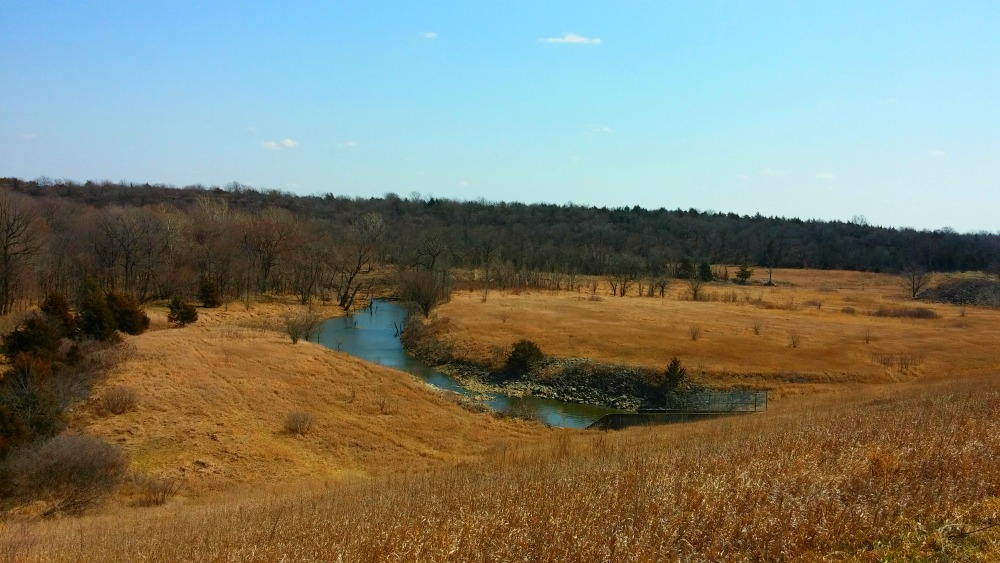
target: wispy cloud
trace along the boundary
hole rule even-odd
[[[610,133],[612,132],[612,128],[607,126],[603,126],[601,127],[596,127],[592,128],[592,132],[595,133]]]
[[[469,187],[470,183],[464,180],[462,180],[458,182],[459,185],[463,187]]]
[[[559,37],[553,37],[543,38],[538,40],[539,43],[554,44],[592,45],[597,46],[601,45],[602,41],[600,38],[590,38],[573,33],[565,33]]]
[[[827,172],[816,173],[815,177],[819,179],[828,180],[834,179],[835,175],[831,173]]]
[[[250,126],[249,126],[245,128],[245,131],[249,133],[255,133],[258,131],[256,127]]]
[[[932,157],[937,158],[943,157],[947,154],[942,150],[938,149],[933,149],[928,151],[928,155]]]
[[[287,138],[280,141],[264,141],[261,145],[265,150],[274,151],[279,151],[289,149],[296,149],[299,145],[298,141],[288,138]]]
[[[426,40],[432,40],[436,39],[438,34],[436,32],[430,31],[426,31],[428,32],[423,32],[421,33],[421,37]]]
[[[353,140],[348,140],[336,146],[339,148],[351,149],[360,147],[360,142]]]

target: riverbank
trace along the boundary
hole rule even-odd
[[[505,372],[503,353],[498,353],[491,363],[479,363],[456,357],[449,342],[440,337],[448,324],[447,319],[428,320],[411,316],[403,332],[401,340],[407,352],[457,380],[467,389],[480,395],[499,394],[515,397],[535,397],[630,411],[646,408],[662,408],[666,382],[664,373],[647,368],[599,362],[584,358],[544,358],[533,364],[526,373],[514,375]]]

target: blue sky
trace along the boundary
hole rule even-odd
[[[871,224],[998,231],[1000,223],[1000,2],[393,2],[59,2],[0,0],[0,175],[216,185],[233,181],[294,192],[378,196],[390,192],[449,198],[697,209],[840,220],[863,214]]]

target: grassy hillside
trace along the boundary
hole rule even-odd
[[[161,561],[390,560],[762,561],[997,560],[1000,551],[1000,511],[1000,426],[994,409],[1000,402],[1000,379],[993,377],[950,382],[898,384],[831,396],[806,398],[777,412],[680,426],[625,430],[617,433],[561,431],[544,444],[499,450],[483,461],[410,476],[392,475],[355,479],[302,494],[226,497],[211,505],[144,510],[126,509],[115,514],[32,524],[10,524],[0,528],[0,553],[9,561]]]
[[[676,354],[701,384],[722,386],[746,384],[777,390],[775,396],[796,391],[800,383],[820,384],[830,389],[844,383],[893,382],[915,378],[996,373],[1000,368],[1000,310],[933,304],[907,299],[898,277],[869,273],[805,270],[775,270],[775,286],[706,284],[702,290],[708,301],[691,301],[687,284],[675,280],[666,297],[611,297],[603,286],[593,295],[588,288],[575,292],[491,292],[484,302],[482,292],[460,292],[437,310],[436,331],[440,339],[452,345],[454,356],[485,363],[501,364],[512,343],[524,337],[537,343],[546,354],[562,357],[584,357],[602,361],[662,369]],[[937,317],[928,319],[872,315],[922,307]]]
[[[122,446],[131,455],[133,471],[158,477],[175,477],[183,480],[182,496],[238,485],[254,485],[328,479],[361,474],[418,472],[476,457],[512,442],[532,441],[545,432],[541,427],[478,415],[459,407],[451,397],[418,381],[408,374],[367,363],[309,342],[291,343],[290,339],[274,329],[289,305],[262,303],[247,311],[241,306],[201,312],[201,320],[187,328],[155,330],[127,340],[135,345],[135,353],[94,390],[91,401],[75,410],[70,430],[94,434]],[[135,389],[139,403],[134,411],[109,417],[100,406],[105,391],[122,385]],[[305,411],[316,417],[313,429],[303,437],[284,432],[284,418],[292,411]],[[154,326],[165,327],[163,316],[153,310]]]

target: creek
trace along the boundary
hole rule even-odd
[[[382,300],[374,300],[370,306],[349,316],[333,318],[323,322],[317,337],[320,344],[377,364],[407,372],[433,386],[468,396],[478,395],[464,387],[457,379],[436,370],[408,354],[401,343],[399,335],[409,311],[405,304]],[[524,397],[513,397],[500,394],[489,394],[485,404],[499,412],[514,406],[519,411],[533,413],[538,419],[550,425],[571,428],[584,428],[605,414],[621,412],[610,408],[528,396]]]

